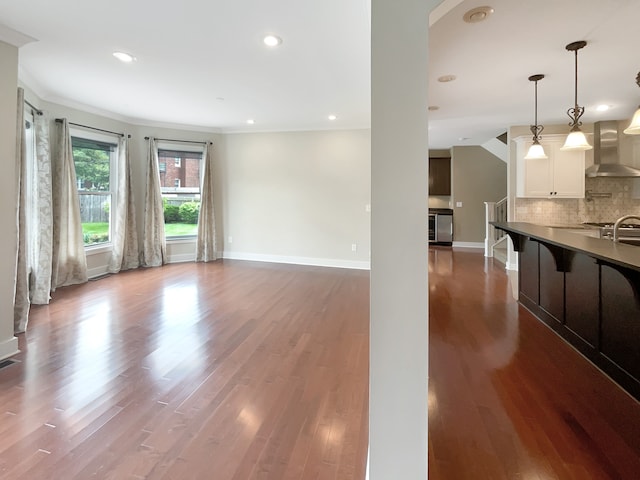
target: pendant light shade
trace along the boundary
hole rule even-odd
[[[539,136],[544,128],[542,125],[538,125],[537,116],[537,85],[538,81],[544,78],[544,74],[537,74],[529,77],[528,80],[535,82],[535,92],[534,109],[535,115],[534,119],[535,125],[531,125],[530,129],[533,134],[533,142],[524,158],[527,159],[544,159],[548,158],[542,146],[539,142]]]
[[[570,132],[561,150],[565,151],[569,150],[580,151],[589,150],[593,148],[588,142],[585,135],[580,129],[582,123],[580,119],[584,112],[584,107],[579,107],[577,99],[578,71],[577,62],[578,50],[586,46],[586,41],[579,41],[568,44],[565,48],[569,51],[573,51],[575,55],[574,98],[574,106],[566,111],[571,120],[570,124],[571,128]]]
[[[632,135],[640,135],[640,106],[636,111],[633,117],[630,125],[624,131],[625,134]],[[636,83],[640,88],[640,71],[636,78]]]

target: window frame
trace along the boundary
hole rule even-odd
[[[165,162],[161,162],[160,152],[164,151],[183,152],[192,154],[196,153],[200,155],[198,177],[198,189],[197,196],[200,202],[202,201],[201,193],[204,165],[204,154],[205,146],[197,143],[180,143],[168,141],[158,141],[156,145],[158,153],[158,168],[160,168],[160,163],[169,163],[169,158],[173,158],[174,162],[176,168],[186,168],[182,157],[179,158],[174,156],[171,157],[167,156]],[[197,237],[197,228],[198,224],[196,221],[196,233],[187,235],[174,235],[168,236],[165,228],[165,238],[167,242],[195,241]],[[194,188],[181,186],[163,187],[161,184],[161,193],[163,200],[166,194],[180,194],[174,189],[181,188]],[[164,188],[173,190],[171,191],[162,191]]]
[[[88,254],[111,250],[113,246],[114,224],[118,207],[116,194],[118,174],[117,167],[118,162],[119,138],[115,135],[110,135],[84,129],[71,127],[69,132],[72,139],[72,153],[73,151],[73,138],[88,140],[112,145],[114,149],[110,152],[109,161],[109,190],[105,191],[87,192],[77,189],[79,203],[81,195],[92,195],[109,196],[109,200],[108,241],[86,245],[83,240],[85,252]],[[74,159],[74,170],[76,168]]]

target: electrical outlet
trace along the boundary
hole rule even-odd
[[[366,204],[365,207],[365,212],[370,213],[371,211],[371,206],[370,204]]]
[[[456,207],[459,208],[463,206],[463,202],[456,202]]]
[[[233,243],[233,237],[231,236],[228,237],[228,242],[229,244]]]
[[[356,252],[357,250],[357,243],[356,245],[355,243],[351,245],[351,248],[352,252]]]

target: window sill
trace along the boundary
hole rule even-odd
[[[190,235],[188,236],[177,236],[166,238],[166,242],[167,244],[188,243],[194,243],[198,240],[196,235]]]
[[[109,243],[107,244],[91,246],[86,246],[85,249],[85,254],[88,256],[104,253],[110,253],[112,250],[112,245],[113,244]]]

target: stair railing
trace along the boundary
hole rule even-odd
[[[485,257],[493,257],[493,253],[495,246],[501,242],[506,238],[506,234],[502,231],[495,228],[490,222],[507,222],[507,199],[506,197],[497,202],[485,202],[485,225]]]

